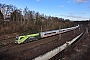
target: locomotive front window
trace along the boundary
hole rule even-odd
[[[24,38],[25,37],[21,37],[20,39]]]

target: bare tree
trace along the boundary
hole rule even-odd
[[[36,12],[35,17],[36,15],[36,22],[38,25],[40,15],[39,12]]]
[[[25,7],[23,12],[24,16],[23,19],[24,17],[24,24],[25,24],[27,17],[28,9],[29,8]]]

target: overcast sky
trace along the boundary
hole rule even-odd
[[[75,20],[83,20],[90,19],[90,0],[0,0],[0,3],[5,4],[3,3],[7,4],[11,4],[17,7],[18,8],[22,8],[22,9],[26,7],[26,6],[31,10],[33,10],[42,14],[43,12],[44,14],[50,16],[48,15],[53,16],[60,17],[61,19],[61,17],[66,19]]]

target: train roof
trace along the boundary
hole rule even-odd
[[[40,32],[41,33],[50,33],[60,31],[58,30],[50,30],[52,31]]]

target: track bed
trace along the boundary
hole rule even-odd
[[[64,51],[64,57],[63,55],[62,60],[90,60],[90,27],[88,30],[89,32],[87,34],[87,30],[85,33],[80,39],[71,46],[70,46],[66,49]]]
[[[59,35],[54,36],[46,38],[31,42],[25,44],[17,45],[5,46],[2,48],[0,48],[0,59],[2,60],[6,59],[4,60],[11,60],[9,59],[14,60],[18,60],[22,59],[26,60],[24,59],[29,59],[29,60],[34,58],[49,51],[55,48],[56,47],[60,46],[61,45],[67,41],[71,40],[72,39],[83,31],[80,31],[84,29],[79,30],[78,28],[77,30],[68,32],[66,33],[61,34],[61,37],[59,41]]]

